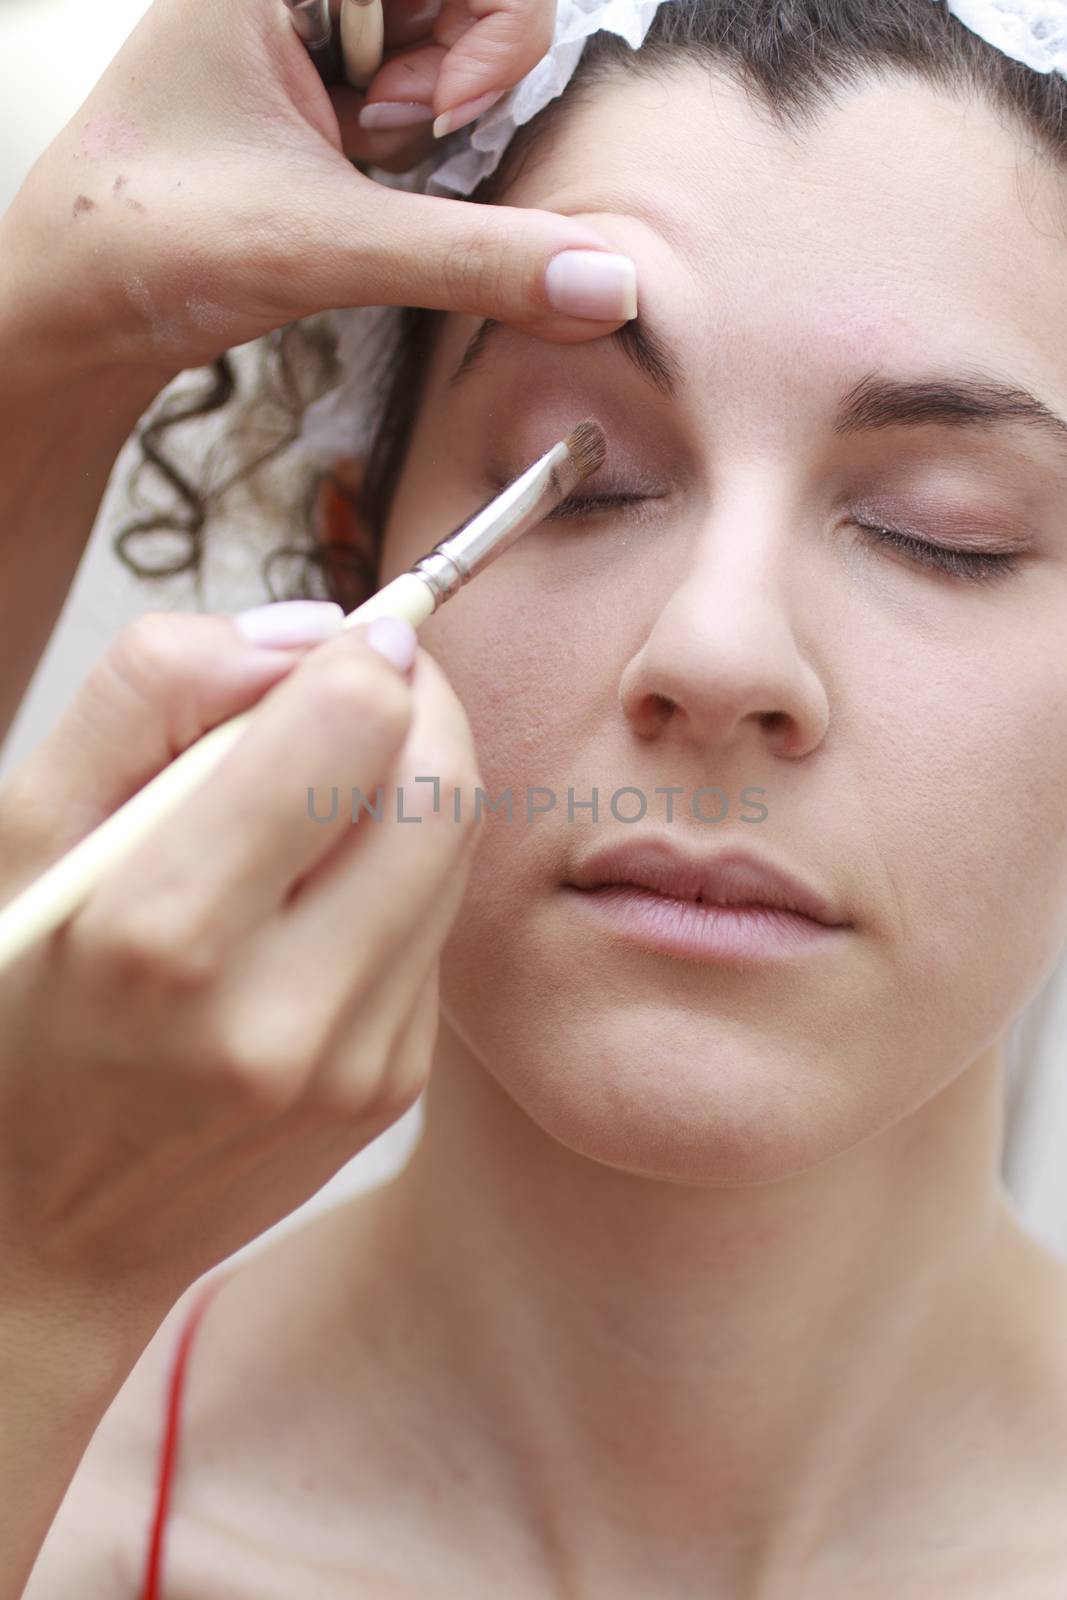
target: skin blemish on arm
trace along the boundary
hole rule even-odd
[[[147,140],[134,120],[126,115],[101,113],[89,118],[81,127],[81,146],[83,153],[95,160],[104,160],[122,155],[139,155],[144,153],[147,147]]]
[[[73,205],[72,214],[75,219],[83,213],[95,210],[96,206],[94,201],[84,194],[79,194],[76,198]]]
[[[113,198],[120,199],[123,190],[130,180],[124,175],[117,175],[114,181],[112,189]],[[147,208],[140,202],[126,196],[124,202],[128,209],[143,213]]]

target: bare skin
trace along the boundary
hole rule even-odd
[[[403,1177],[380,1191],[358,1197],[245,1262],[216,1294],[200,1327],[186,1381],[181,1451],[168,1522],[164,1600],[213,1600],[222,1573],[232,1600],[411,1600],[427,1596],[542,1600],[609,1592],[608,1580],[556,1566],[542,1509],[522,1466],[529,1440],[499,1432],[503,1419],[486,1412],[462,1356],[466,1336],[404,1238],[408,1182]],[[1020,1229],[1005,1203],[990,1257],[959,1318],[982,1336],[982,1350],[964,1362],[952,1336],[899,1403],[898,1422],[875,1516],[862,1514],[855,1548],[823,1551],[810,1567],[780,1584],[687,1578],[661,1550],[653,1590],[615,1575],[609,1589],[616,1594],[846,1600],[860,1593],[878,1600],[1060,1600],[1067,1557],[1062,1511],[1067,1488],[1067,1286],[1062,1269]],[[75,1573],[85,1600],[137,1593],[145,1562],[167,1381],[188,1296],[169,1315],[101,1425],[79,1469],[26,1592],[26,1600],[67,1594]],[[603,1534],[589,1525],[581,1542],[594,1549]],[[894,1398],[881,1390],[877,1407],[893,1416]],[[301,1284],[300,1295],[280,1295],[279,1282]],[[374,1313],[354,1316],[353,1299]]]
[[[636,257],[643,307],[685,365],[682,397],[660,401],[607,342],[575,352],[527,341],[448,404],[444,388],[474,321],[450,317],[434,359],[387,537],[383,579],[402,569],[485,483],[485,438],[524,461],[584,414],[602,415],[613,445],[604,476],[662,475],[672,512],[539,529],[422,630],[468,710],[486,787],[633,783],[766,782],[782,802],[760,842],[832,890],[852,917],[850,938],[802,967],[735,973],[593,938],[560,889],[593,827],[487,828],[441,962],[441,1011],[421,1145],[397,1182],[272,1245],[225,1287],[207,1314],[192,1371],[165,1600],[439,1596],[643,1600],[1061,1600],[1067,1563],[1067,1273],[1019,1227],[1000,1183],[1004,1031],[1051,971],[1067,934],[1064,465],[1002,431],[886,430],[845,442],[829,428],[837,399],[875,365],[906,371],[940,356],[1000,366],[1066,409],[1064,241],[1021,210],[1013,135],[979,105],[957,106],[911,84],[860,92],[794,147],[703,74],[604,85],[532,162],[507,200],[583,216]],[[136,1582],[143,1556],[167,1364],[183,1302],[163,1327],[94,1439],[26,1594],[58,1600],[91,1560],[100,1597]],[[964,516],[1022,551],[1021,576],[979,590],[876,546],[832,541],[831,510],[873,492],[946,544]],[[1033,171],[1028,204],[1054,213],[1059,178]]]

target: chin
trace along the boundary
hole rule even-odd
[[[556,1050],[549,1030],[541,1035],[534,1050],[512,1049],[505,1072],[493,1071],[501,1088],[543,1132],[580,1156],[620,1171],[665,1181],[714,1187],[764,1183],[812,1168],[873,1132],[860,1104],[843,1116],[841,1095],[825,1077],[828,1062],[807,1060],[728,1024],[717,1030],[713,1041],[698,1027],[659,1031],[638,1025],[632,1017],[598,1026],[570,1027]]]
[[[879,1077],[883,1093],[865,1095],[855,1064],[821,1038],[800,1040],[751,1015],[715,1014],[711,1003],[689,1008],[668,996],[645,997],[642,1003],[599,994],[578,1008],[565,990],[526,982],[476,983],[453,981],[442,963],[442,1015],[465,1069],[488,1074],[505,1096],[543,1133],[577,1155],[620,1172],[682,1184],[731,1187],[774,1181],[819,1165],[889,1125],[907,1108],[890,1099],[884,1062]]]
[[[536,1128],[568,1150],[610,1169],[665,1181],[716,1188],[763,1184],[813,1169],[888,1131],[938,1094],[989,1044],[1003,999],[991,985],[947,992],[936,964],[926,973],[919,950],[917,974],[884,972],[875,954],[860,946],[814,973],[815,963],[745,971],[697,962],[674,962],[649,952],[586,947],[580,960],[572,937],[561,938],[554,909],[531,908],[514,892],[498,918],[460,914],[441,955],[443,1075],[450,1076],[453,1048],[456,1068],[490,1080]]]

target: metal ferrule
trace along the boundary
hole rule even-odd
[[[309,49],[317,49],[330,43],[332,36],[332,27],[329,0],[286,0],[296,32]]]
[[[456,565],[442,549],[438,547],[415,563],[412,569],[425,579],[434,596],[434,611],[445,600],[459,589],[466,580],[463,570]]]
[[[572,456],[565,443],[561,441],[425,556],[410,569],[423,576],[435,596],[434,610],[566,498],[576,486],[580,478]]]

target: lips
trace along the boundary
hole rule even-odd
[[[731,848],[703,856],[688,853],[663,838],[623,840],[594,851],[579,864],[569,882],[571,887],[592,891],[627,884],[671,899],[725,906],[771,908],[790,912],[831,928],[851,925],[829,898],[788,871],[745,849]]]

